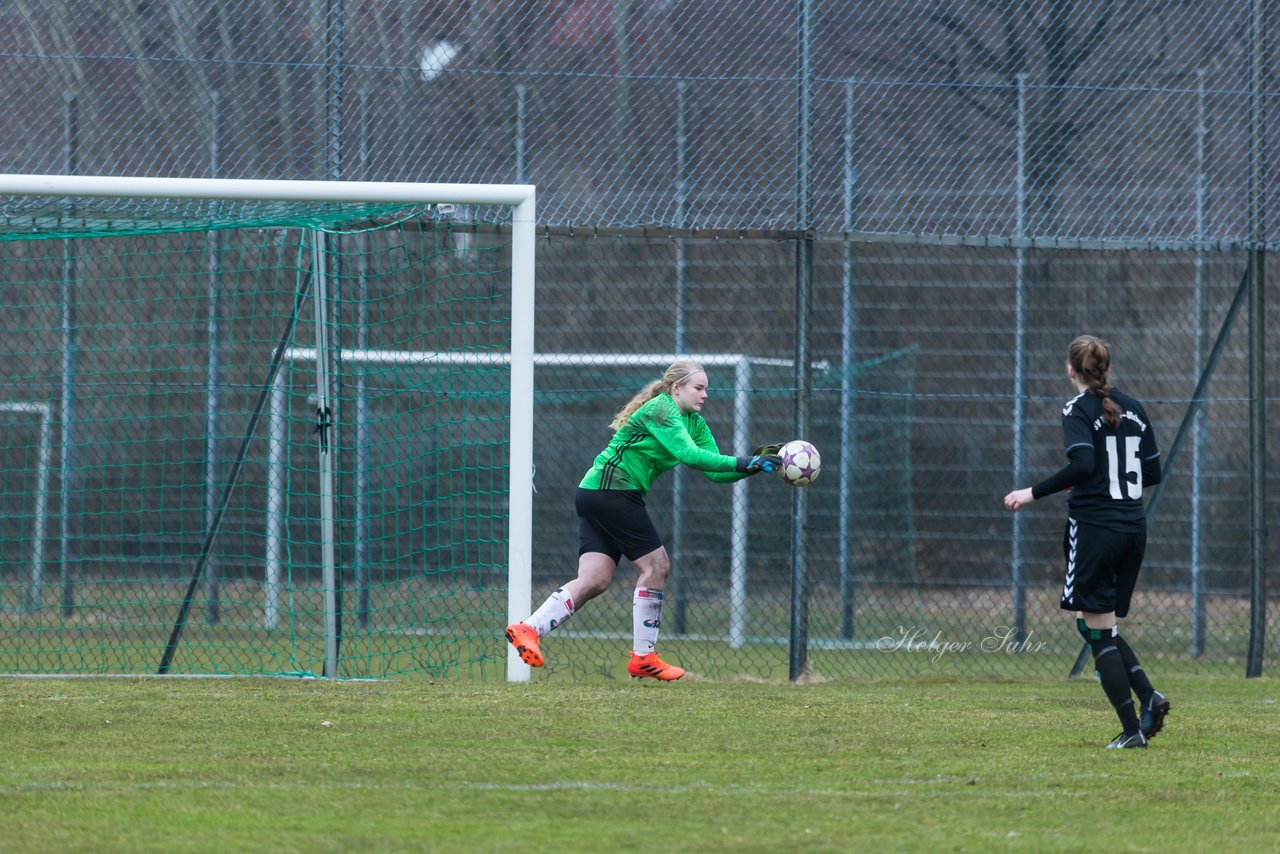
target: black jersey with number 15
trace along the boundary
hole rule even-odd
[[[1070,458],[1073,448],[1092,446],[1093,472],[1071,489],[1069,500],[1071,517],[1115,530],[1142,530],[1145,526],[1145,512],[1142,499],[1144,487],[1152,486],[1160,478],[1159,451],[1151,422],[1141,404],[1132,397],[1113,389],[1109,396],[1123,409],[1117,426],[1111,428],[1103,420],[1103,399],[1093,394],[1083,393],[1068,401],[1062,412],[1065,449]]]

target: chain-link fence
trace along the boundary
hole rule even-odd
[[[664,621],[664,648],[707,677],[785,677],[793,660],[797,573],[804,579],[809,672],[832,677],[950,673],[1066,675],[1080,642],[1057,606],[1065,504],[1052,498],[1015,517],[1001,507],[1002,494],[1060,466],[1065,344],[1083,327],[1112,342],[1117,384],[1145,400],[1165,453],[1167,480],[1150,498],[1154,514],[1139,603],[1127,629],[1154,663],[1198,672],[1238,672],[1249,636],[1247,349],[1239,311],[1243,253],[1052,252],[841,241],[816,242],[806,436],[824,452],[822,476],[802,492],[765,475],[725,487],[683,469],[659,480],[648,501],[673,556],[674,574]],[[65,240],[6,244],[6,332],[4,638],[20,666],[118,671],[153,667],[191,565],[208,557],[191,622],[204,642],[234,650],[204,666],[235,671],[291,670],[314,657],[320,558],[312,358],[289,357],[287,390],[261,411],[263,428],[245,433],[296,286],[288,231],[248,237],[158,236],[77,254],[77,323],[65,324]],[[544,231],[541,243],[535,403],[534,600],[573,575],[578,553],[572,494],[618,407],[677,351],[696,351],[712,379],[704,414],[726,453],[793,434],[796,406],[794,269],[799,241],[780,235],[727,239]],[[506,579],[501,518],[506,397],[487,373],[471,379],[387,357],[377,364],[352,361],[338,375],[332,438],[341,452],[336,508],[346,621],[344,673],[500,674]],[[406,354],[466,343],[481,317],[475,297],[503,279],[466,260],[493,238],[477,233],[346,239],[335,345],[350,352]],[[610,674],[630,642],[630,579],[624,566],[614,587],[546,640],[549,676]],[[213,551],[200,553],[232,459],[247,435],[247,470],[231,494]],[[225,272],[218,303],[219,367],[209,361],[210,258]],[[75,353],[73,417],[60,401],[67,352]],[[301,306],[290,342],[310,347],[310,306]],[[33,559],[44,567],[44,587],[32,585]],[[67,438],[59,425],[71,416],[80,426]]]
[[[1039,0],[1028,4],[923,0],[860,2],[777,0],[553,0],[485,2],[399,0],[132,4],[36,0],[0,9],[0,67],[12,84],[1,95],[0,170],[257,178],[529,182],[540,187],[540,221],[550,225],[781,228],[1058,239],[1246,240],[1251,42],[1256,28],[1264,47],[1274,42],[1279,21],[1252,23],[1250,0],[1210,3]],[[844,184],[853,178],[854,205],[847,206]]]
[[[1139,604],[1127,627],[1154,660],[1187,662],[1192,669],[1238,671],[1249,633],[1247,338],[1241,315],[1228,315],[1241,290],[1245,254],[1130,251],[1031,251],[830,240],[816,243],[813,296],[811,439],[824,453],[823,474],[806,492],[805,550],[810,668],[825,675],[937,673],[960,667],[988,673],[1067,674],[1081,642],[1059,609],[1065,501],[1051,498],[1014,517],[1000,503],[1005,491],[1040,479],[1062,465],[1060,410],[1074,392],[1065,376],[1066,344],[1084,328],[1112,343],[1116,384],[1146,401],[1165,454],[1167,478],[1155,506]],[[576,278],[584,285],[626,268],[626,284],[612,287],[609,302],[575,311],[556,310],[601,288],[542,288],[538,347],[619,353],[659,350],[682,333],[693,352],[739,354],[782,367],[750,370],[748,426],[742,428],[736,362],[708,366],[713,394],[703,411],[724,447],[737,439],[736,451],[793,430],[796,395],[793,362],[795,240],[549,236],[539,255],[541,283]],[[792,495],[785,485],[767,477],[749,480],[745,566],[736,568],[728,542],[736,506],[729,490],[689,473],[655,489],[650,505],[674,541],[675,593],[663,630],[728,641],[719,658],[694,663],[715,674],[774,675],[786,665],[792,614]],[[543,593],[570,577],[577,558],[571,492],[594,445],[604,446],[609,415],[656,368],[637,355],[633,372],[582,364],[581,376],[539,374],[539,389],[574,415],[539,418],[536,562]],[[629,640],[630,586],[622,582],[605,616],[596,601],[546,642],[556,667],[596,672],[598,655],[555,655],[559,636]],[[1195,384],[1213,359],[1211,381],[1198,399]],[[734,595],[747,591],[740,626],[734,623]],[[755,652],[744,660],[728,652],[739,643]],[[983,645],[1023,654],[979,655]],[[1200,415],[1183,425],[1194,399]],[[681,276],[682,258],[697,277]],[[686,655],[709,655],[695,644]]]
[[[255,1],[214,4],[25,3],[0,11],[0,66],[6,75],[0,169],[11,172],[534,183],[539,193],[537,351],[574,357],[536,373],[535,600],[571,574],[577,558],[572,488],[607,436],[608,416],[675,351],[706,354],[713,388],[706,414],[723,449],[791,435],[799,406],[824,457],[823,476],[803,493],[803,538],[792,537],[797,493],[759,477],[737,492],[684,472],[660,481],[650,503],[675,557],[663,646],[709,676],[786,676],[794,642],[797,578],[807,584],[808,669],[834,677],[967,671],[1050,675],[1069,670],[1080,641],[1056,606],[1064,509],[1054,500],[1011,518],[998,499],[1059,466],[1065,345],[1082,331],[1112,343],[1118,384],[1147,403],[1166,454],[1167,483],[1155,494],[1148,559],[1130,631],[1145,656],[1194,670],[1242,672],[1251,625],[1251,537],[1274,513],[1274,499],[1253,519],[1248,487],[1261,437],[1250,436],[1250,348],[1243,300],[1248,249],[1270,249],[1274,192],[1259,176],[1275,145],[1264,131],[1275,91],[1253,62],[1278,32],[1253,3],[738,2],[315,2],[283,6]],[[607,672],[628,643],[630,582],[623,569],[614,588],[548,641],[551,675]],[[5,401],[34,400],[57,413],[58,394],[29,395],[12,387]],[[35,490],[35,474],[16,465],[17,491]],[[23,570],[26,552],[5,564],[6,585]],[[797,383],[796,358],[809,362],[806,383]],[[13,290],[4,310],[11,315],[25,298]],[[490,660],[505,655],[496,627]],[[811,245],[812,282],[800,274]],[[23,212],[7,203],[10,228]]]

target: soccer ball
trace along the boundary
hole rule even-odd
[[[816,480],[820,472],[821,460],[818,450],[809,442],[797,439],[789,442],[782,446],[779,453],[783,460],[780,475],[784,481],[793,486],[805,486]]]

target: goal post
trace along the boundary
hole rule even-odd
[[[82,670],[137,672],[158,647],[152,627],[162,609],[175,611],[159,670],[167,672],[182,644],[201,576],[216,564],[223,527],[234,517],[242,565],[261,560],[246,520],[287,504],[290,485],[250,482],[266,468],[258,422],[278,391],[277,376],[287,350],[309,343],[314,354],[314,493],[306,499],[316,505],[316,527],[282,547],[316,555],[323,580],[323,676],[382,675],[416,667],[433,656],[398,647],[375,632],[352,633],[356,670],[339,671],[342,622],[339,561],[343,521],[337,514],[341,400],[329,398],[344,369],[342,302],[333,293],[349,274],[341,250],[330,261],[329,239],[356,242],[373,233],[431,220],[419,232],[457,230],[457,248],[438,239],[398,248],[376,280],[399,289],[388,301],[424,313],[420,318],[391,314],[382,320],[388,334],[422,337],[428,311],[438,324],[458,318],[447,342],[464,352],[504,353],[502,376],[484,397],[504,400],[505,437],[477,451],[460,438],[459,457],[500,454],[500,466],[486,456],[486,470],[506,469],[505,488],[485,486],[487,505],[457,527],[469,529],[503,518],[507,615],[526,611],[531,597],[533,355],[535,189],[526,185],[34,175],[0,175],[0,245],[41,247],[13,249],[3,285],[54,293],[1,357],[23,366],[7,396],[55,401],[65,389],[81,390],[74,424],[61,424],[59,493],[62,519],[74,518],[57,543],[65,581],[93,589],[91,608],[104,628],[101,649],[79,653]],[[262,620],[237,617],[223,628],[200,627],[204,645],[186,669],[207,673],[308,671],[298,651],[312,629],[294,627],[284,639],[260,633]],[[241,307],[222,309],[246,324],[275,327],[234,344],[259,360],[237,366],[216,361],[215,351],[229,342],[208,340],[208,391],[192,343],[206,328],[188,317],[198,301],[212,312],[237,289],[256,290]],[[480,340],[469,306],[440,292],[504,270],[509,274],[508,302],[484,320],[495,332]],[[219,497],[215,508],[187,506],[188,470],[201,471],[189,449],[234,439],[222,489],[195,491]],[[13,629],[15,653],[0,662],[2,670],[55,670],[42,657],[58,618],[46,613]],[[246,401],[242,422],[222,436],[203,435],[207,412],[188,398],[213,395],[214,367],[228,376],[222,389]],[[472,249],[468,225],[502,225],[501,258],[477,273],[455,259]],[[184,241],[182,235],[233,231],[248,234],[233,265],[190,260],[223,241]],[[309,608],[312,593],[291,587],[286,598],[266,585],[275,608]],[[278,644],[281,663],[251,660],[255,643]],[[37,363],[42,349],[57,349],[41,337],[61,341],[61,368]],[[400,441],[433,427],[424,408]],[[527,667],[507,651],[508,678],[528,678]],[[496,657],[501,632],[491,652],[459,651],[464,660],[483,662]],[[177,585],[175,566],[188,567],[180,604],[167,593]],[[390,514],[413,515],[406,498],[388,499]],[[209,520],[195,537],[187,524],[194,508]],[[459,217],[458,209],[506,212]],[[227,648],[243,660],[217,658]],[[422,605],[396,605],[411,614]],[[296,484],[304,466],[288,473]]]
[[[46,536],[46,510],[52,452],[52,434],[50,406],[45,403],[26,401],[0,401],[0,412],[34,415],[39,418],[35,458],[35,481],[32,491],[32,496],[29,585],[23,598],[21,608],[31,613],[41,607],[43,595],[44,552]]]

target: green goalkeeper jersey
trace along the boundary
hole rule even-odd
[[[580,488],[596,490],[637,490],[644,495],[658,476],[682,463],[700,471],[711,480],[724,483],[737,481],[748,475],[736,471],[737,457],[720,453],[710,429],[698,412],[682,413],[670,394],[662,393],[644,403],[616,433],[610,443],[595,459],[593,465],[579,484]]]

